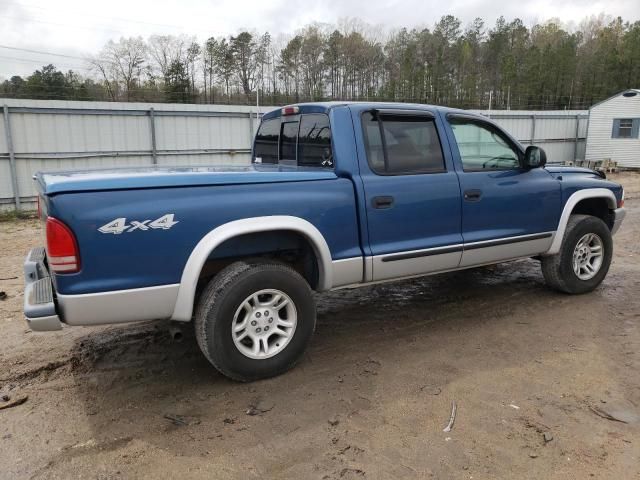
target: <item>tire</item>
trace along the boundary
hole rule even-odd
[[[542,272],[547,285],[561,292],[572,294],[580,294],[592,291],[601,283],[607,274],[610,266],[613,250],[613,245],[611,233],[607,225],[599,218],[587,215],[571,215],[569,219],[560,250],[557,254],[542,257]],[[597,269],[592,266],[595,272],[589,279],[591,272],[584,269],[580,269],[580,276],[574,269],[574,253],[580,241],[589,239],[593,239],[584,254],[587,258],[592,253],[600,251],[596,247],[600,244],[602,253]],[[593,237],[587,237],[590,233]],[[579,260],[578,265],[582,264]]]
[[[302,356],[315,330],[316,318],[315,302],[309,285],[298,272],[284,264],[268,261],[242,262],[233,263],[218,273],[205,288],[197,304],[194,324],[197,341],[203,353],[213,366],[224,375],[234,380],[245,382],[268,378],[284,373],[293,367]],[[235,331],[244,325],[244,330]]]

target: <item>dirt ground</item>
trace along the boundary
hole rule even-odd
[[[316,336],[304,360],[292,371],[280,377],[251,384],[232,383],[214,371],[201,354],[190,331],[181,343],[171,342],[165,323],[146,323],[116,327],[66,328],[60,332],[37,334],[29,331],[22,317],[22,260],[28,249],[41,243],[39,227],[34,221],[0,222],[0,287],[9,297],[0,303],[0,393],[13,401],[28,397],[23,404],[0,410],[0,479],[257,478],[294,479],[423,478],[456,479],[524,478],[543,479],[640,479],[640,175],[615,175],[627,188],[628,216],[615,241],[614,263],[603,285],[591,294],[570,297],[546,289],[537,261],[531,260],[367,288],[334,292],[319,297],[319,322]],[[452,431],[445,433],[454,400],[458,409]]]

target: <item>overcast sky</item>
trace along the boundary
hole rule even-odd
[[[432,26],[442,15],[451,14],[459,17],[465,25],[480,15],[491,26],[501,14],[509,20],[519,17],[528,25],[555,17],[574,26],[585,17],[602,13],[632,21],[640,20],[640,0],[438,0],[321,0],[313,2],[301,0],[116,0],[98,2],[82,0],[0,0],[0,45],[80,57],[97,52],[106,41],[124,36],[148,36],[152,34],[196,34],[200,41],[210,36],[235,34],[241,29],[263,31],[267,30],[275,36],[281,33],[291,33],[308,23],[316,22],[335,23],[344,18],[356,17],[370,24],[390,29],[402,26]],[[25,52],[0,47],[0,78],[7,78],[13,74],[27,75],[44,64],[53,63],[63,70],[73,69],[85,74],[86,64],[80,59]]]

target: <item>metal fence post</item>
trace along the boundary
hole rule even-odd
[[[577,159],[578,147],[579,132],[580,122],[580,115],[576,113],[575,120],[576,118],[575,138],[573,156],[573,158],[574,164]]]
[[[152,106],[149,110],[150,125],[151,139],[152,158],[152,162],[155,166],[157,163],[156,137],[155,124],[155,118],[154,109]]]
[[[3,107],[4,123],[5,135],[7,147],[9,153],[10,167],[10,171],[14,197],[15,206],[16,210],[20,210],[21,206],[20,201],[16,164],[15,153],[12,138],[9,114],[9,107],[5,104]]]
[[[253,141],[254,135],[253,113],[252,109],[249,112],[249,144],[250,144],[249,148],[251,148],[251,145]],[[257,113],[256,116],[257,118]]]
[[[534,114],[532,115],[531,116],[532,123],[531,128],[531,134],[530,145],[533,145],[535,141],[536,125],[536,115]]]

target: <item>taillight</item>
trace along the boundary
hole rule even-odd
[[[80,262],[79,253],[75,237],[71,230],[62,222],[52,217],[48,217],[46,223],[46,231],[47,257],[49,266],[54,272],[65,273],[73,273],[79,271],[80,267]]]
[[[297,106],[289,106],[281,109],[281,114],[282,116],[295,115],[299,113],[299,107]]]
[[[623,188],[621,199],[617,202],[617,206],[618,208],[622,208],[624,206],[625,196],[625,192]]]

